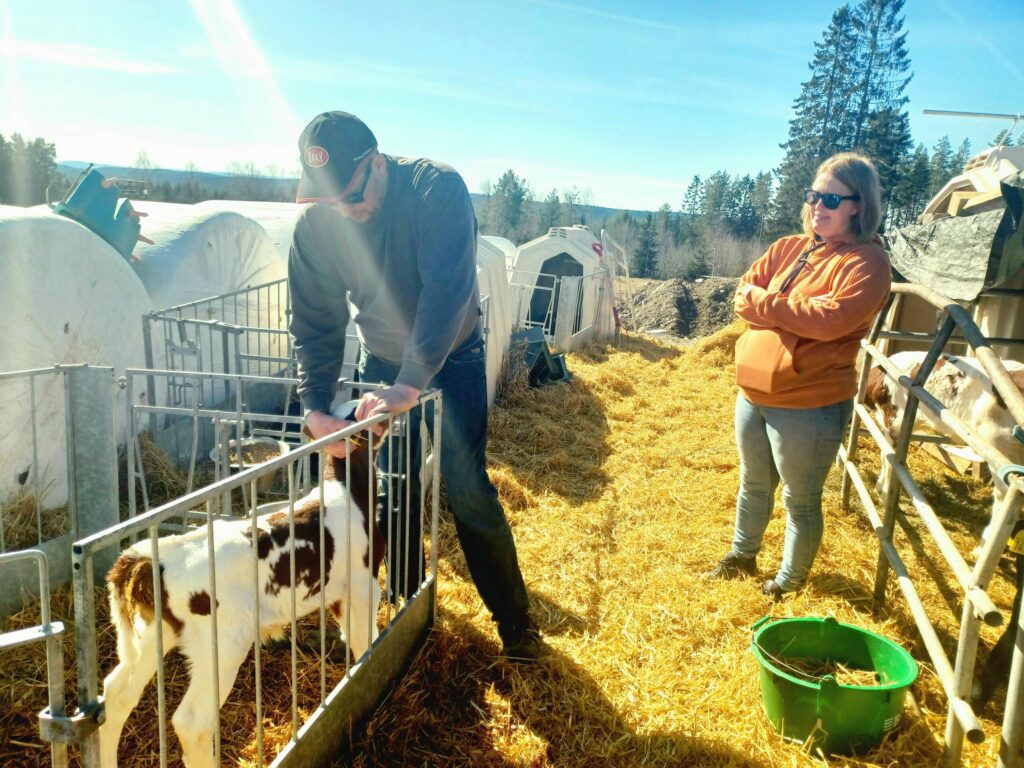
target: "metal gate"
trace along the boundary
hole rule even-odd
[[[866,354],[861,373],[858,395],[847,444],[840,449],[839,458],[845,470],[842,489],[844,507],[848,507],[851,487],[856,491],[880,544],[874,596],[882,604],[890,571],[895,575],[949,703],[945,736],[944,766],[960,766],[964,736],[977,744],[986,737],[970,701],[981,623],[998,626],[1004,619],[986,591],[1020,512],[1024,491],[1024,467],[1015,465],[949,411],[923,387],[947,343],[966,343],[985,369],[1018,425],[1024,424],[1024,400],[966,309],[949,299],[916,284],[894,284],[893,293],[863,345]],[[973,568],[965,561],[905,464],[919,404],[992,465],[999,468],[1009,490],[993,520],[991,535]],[[893,539],[901,491],[906,493],[964,594],[956,659],[949,660]],[[907,390],[907,404],[895,446],[863,403],[870,368],[880,364],[891,379]],[[1019,708],[1024,687],[1024,623],[1019,627],[1008,690],[1000,752],[1000,766],[1020,766],[1023,725]],[[858,470],[855,458],[862,425],[883,451],[883,461],[890,462],[896,482],[889,483],[881,515]],[[917,296],[932,305],[941,317],[935,335],[907,334],[885,327],[893,302],[905,296]],[[908,338],[932,343],[924,362],[913,380],[897,371],[876,343],[881,338]]]

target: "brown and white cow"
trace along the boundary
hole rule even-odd
[[[376,620],[380,595],[376,573],[384,555],[384,543],[374,517],[372,463],[368,449],[356,447],[345,461],[328,457],[325,474],[323,552],[326,573],[321,575],[320,504],[318,488],[295,504],[293,543],[290,536],[288,511],[273,511],[258,518],[255,533],[250,520],[214,521],[217,607],[210,605],[207,527],[159,540],[164,654],[176,646],[189,662],[190,684],[172,718],[187,768],[214,767],[213,734],[217,718],[211,689],[214,679],[211,612],[216,609],[220,706],[226,700],[241,664],[252,647],[257,600],[261,639],[282,636],[291,623],[291,552],[295,556],[296,610],[298,617],[320,610],[320,592],[343,634],[346,630],[346,611],[350,612],[351,635],[345,639],[358,660],[377,636]],[[112,621],[116,628],[119,663],[104,680],[105,724],[100,728],[101,764],[106,768],[115,767],[120,731],[157,667],[153,574],[150,542],[144,541],[124,550],[107,575]],[[253,547],[258,557],[258,594],[254,594]],[[346,461],[352,486],[346,488]]]
[[[936,363],[925,385],[925,389],[943,403],[949,411],[974,430],[979,436],[1001,452],[1014,463],[1024,464],[1024,445],[1011,434],[1015,423],[1002,398],[977,359],[943,354]],[[880,366],[870,370],[864,404],[875,409],[877,417],[895,441],[898,434],[907,400],[907,391],[886,377]],[[899,370],[913,380],[925,359],[925,352],[908,351],[894,354],[890,359]],[[915,431],[928,428],[939,434],[955,437],[948,427],[919,406]],[[1024,392],[1024,364],[1013,361],[1002,362],[1017,388]],[[997,509],[1008,488],[997,476],[998,467],[989,466],[994,485],[993,512]],[[881,492],[888,486],[891,468],[883,456],[882,468],[876,488]]]

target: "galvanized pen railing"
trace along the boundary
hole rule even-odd
[[[262,511],[257,481],[266,474],[285,471],[288,479],[288,501],[272,505],[275,510],[287,511],[293,552],[291,558],[291,739],[272,765],[309,765],[331,753],[346,731],[336,725],[351,715],[351,708],[366,710],[376,704],[372,692],[382,693],[389,681],[402,670],[414,646],[433,619],[437,556],[436,548],[442,406],[440,393],[432,392],[422,396],[419,423],[399,426],[403,418],[385,414],[350,426],[332,435],[298,447],[286,454],[202,488],[75,543],[73,549],[74,587],[79,700],[85,709],[99,705],[96,623],[95,562],[104,552],[117,549],[123,541],[148,540],[154,564],[159,563],[161,526],[200,507],[205,511],[210,604],[218,607],[213,520],[224,496],[247,488],[248,516],[254,526]],[[425,516],[427,497],[431,504],[429,568],[421,588],[398,611],[386,610],[387,627],[363,658],[347,664],[344,678],[330,693],[326,689],[326,636],[327,606],[320,590],[320,705],[304,724],[300,724],[296,682],[298,678],[294,514],[299,492],[295,468],[305,459],[316,454],[323,467],[324,449],[338,441],[350,446],[355,435],[367,431],[372,448],[376,440],[369,428],[381,423],[390,437],[412,428],[424,430],[428,422],[432,424],[431,451],[414,470],[425,479],[418,515]],[[252,585],[256,610],[253,631],[256,665],[256,738],[257,765],[265,764],[262,724],[262,655],[259,645],[259,593],[257,546],[253,546]],[[166,708],[162,623],[158,622],[157,679],[160,763],[167,764]],[[80,742],[85,767],[94,768],[99,760],[97,733],[91,731]],[[161,617],[163,609],[158,567],[153,567],[155,615]],[[346,607],[346,638],[353,638],[352,632],[372,632],[372,627],[352,627],[351,606]],[[217,658],[217,609],[211,612],[213,646],[210,650],[214,662]],[[220,765],[220,723],[218,714],[215,743],[216,759]],[[219,714],[220,693],[214,684],[214,703]],[[323,544],[324,518],[320,515],[320,537]],[[319,480],[321,500],[323,496],[323,479]],[[325,567],[321,545],[321,574]]]

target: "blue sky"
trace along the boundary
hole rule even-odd
[[[0,135],[42,136],[56,143],[58,159],[130,165],[143,149],[157,166],[222,171],[231,163],[254,163],[261,169],[293,174],[298,168],[297,134],[314,113],[345,108],[368,122],[386,153],[442,159],[459,169],[473,192],[511,167],[542,197],[554,187],[591,189],[594,204],[652,210],[665,202],[678,208],[690,178],[719,170],[752,174],[779,164],[793,102],[808,74],[807,63],[838,2],[728,0],[627,3],[540,0],[401,2],[158,0],[132,5],[64,0],[0,0]],[[907,0],[905,22],[914,78],[908,89],[913,136],[930,148],[943,133],[956,145],[966,137],[979,149],[1009,123],[922,116],[924,108],[1010,113],[1024,112],[1024,63],[1018,54],[1024,33],[1024,0]]]

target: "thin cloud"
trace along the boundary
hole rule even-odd
[[[621,14],[558,0],[526,0],[530,3],[565,11],[575,15],[585,15],[606,20],[619,25],[629,25],[664,32],[702,44],[713,39],[718,45],[731,44],[772,52],[776,57],[794,58],[800,56],[797,51],[777,46],[778,39],[801,39],[809,35],[815,36],[819,30],[809,24],[803,24],[786,21],[773,24],[762,22],[755,26],[734,23],[713,26],[692,24],[679,25],[633,15]]]
[[[77,44],[27,41],[10,38],[0,38],[0,57],[21,62],[30,61],[67,66],[77,69],[88,69],[112,71],[136,75],[164,75],[177,74],[181,71],[173,66],[152,62],[140,61],[134,58],[127,58],[125,53],[120,51]]]
[[[253,112],[257,119],[275,121],[282,130],[292,136],[297,135],[301,127],[288,100],[280,88],[274,71],[234,0],[217,0],[210,2],[203,0],[190,0],[192,8],[206,34],[207,42],[212,49],[224,73],[232,79],[239,94],[253,105]]]

